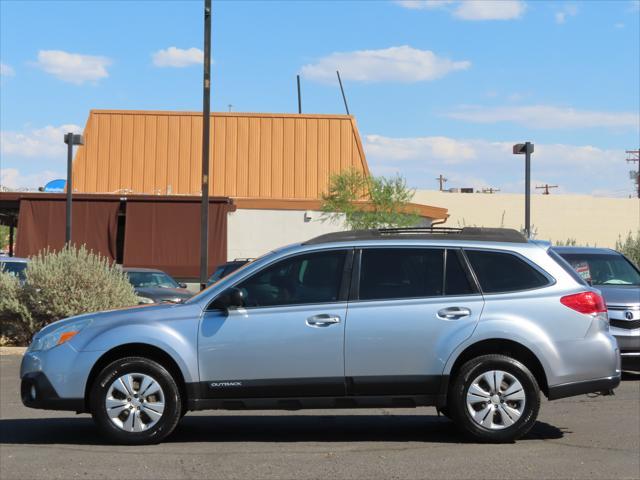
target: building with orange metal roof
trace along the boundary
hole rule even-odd
[[[94,227],[81,229],[107,256],[128,266],[157,266],[183,278],[197,277],[197,256],[175,253],[186,249],[195,254],[198,249],[197,197],[201,196],[202,113],[194,112],[91,110],[84,131],[84,145],[78,148],[73,164],[73,188],[86,219],[105,218],[104,234],[88,234]],[[322,194],[327,192],[331,176],[349,168],[370,174],[354,116],[348,115],[213,113],[211,117],[210,177],[211,213],[216,219],[216,230],[212,233],[213,263],[237,257],[254,257],[281,245],[342,229],[343,225],[322,221],[320,210]],[[21,255],[33,254],[40,248],[53,245],[46,238],[61,238],[59,234],[43,233],[43,221],[54,228],[49,218],[61,209],[56,196],[45,197],[32,194],[20,197],[29,207],[22,208],[18,221],[30,227],[18,229],[18,250]],[[425,224],[446,220],[448,214],[445,208],[413,204],[412,209],[421,215]],[[92,213],[99,203],[104,209]]]

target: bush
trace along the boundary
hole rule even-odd
[[[637,231],[635,237],[630,231],[624,241],[621,236],[616,243],[615,249],[623,254],[633,262],[636,266],[640,266],[640,230]]]
[[[21,294],[22,302],[38,325],[43,326],[54,321],[67,317],[84,313],[129,306],[137,304],[137,298],[132,286],[121,269],[106,258],[88,251],[83,246],[78,249],[66,247],[58,252],[45,251],[32,258],[26,270],[26,280]]]
[[[14,276],[6,272],[0,271],[0,345],[9,344],[22,344],[27,342],[37,328],[37,326],[30,315],[29,311],[21,301],[21,287],[18,279]]]

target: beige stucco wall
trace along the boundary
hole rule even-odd
[[[314,211],[240,209],[228,214],[227,252],[229,261],[235,258],[257,257],[274,249],[289,244],[306,240],[322,234],[343,230],[343,223],[321,222],[321,212]]]
[[[570,238],[574,239],[580,244],[588,244],[592,246],[613,247],[619,235],[625,236],[629,232],[636,232],[640,227],[640,200],[636,198],[606,198],[583,195],[563,195],[559,194],[543,195],[537,193],[532,195],[531,210],[532,231],[537,232],[536,239],[555,241],[565,241]],[[508,227],[520,229],[524,226],[524,195],[500,193],[493,194],[473,193],[454,193],[420,190],[415,193],[414,202],[448,208],[450,217],[444,225],[453,227],[464,226]]]

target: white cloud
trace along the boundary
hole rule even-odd
[[[4,63],[0,63],[0,76],[14,76],[15,72],[13,68],[9,65]]]
[[[383,158],[387,160],[394,161],[429,159],[436,159],[447,164],[458,163],[476,158],[476,152],[473,146],[467,142],[445,137],[439,136],[404,138],[393,138],[377,135],[367,135],[365,139],[367,154],[375,158]]]
[[[400,46],[377,50],[364,50],[349,52],[336,52],[320,59],[315,63],[302,66],[301,72],[306,78],[325,83],[331,83],[336,81],[336,70],[340,71],[341,77],[346,80],[365,82],[394,82],[407,83],[434,80],[442,77],[454,71],[468,69],[472,63],[468,61],[455,61],[436,55],[433,51],[416,49],[409,46]]]
[[[625,24],[621,22],[617,22],[619,23],[615,23],[614,26],[617,29],[623,29],[625,26]]]
[[[449,117],[474,123],[488,124],[502,122],[511,122],[534,128],[630,128],[640,128],[640,114],[632,112],[610,112],[579,110],[567,107],[560,107],[545,105],[488,107],[474,106],[461,106],[455,111],[445,114]]]
[[[0,191],[5,188],[9,190],[24,189],[35,190],[39,187],[43,186],[50,181],[56,179],[65,177],[65,174],[48,170],[30,174],[22,174],[17,168],[4,168],[0,170]]]
[[[520,19],[524,14],[526,9],[526,3],[521,0],[399,0],[395,2],[406,9],[421,10],[446,9],[457,19],[469,21],[504,20]]]
[[[410,9],[414,9],[418,10],[423,9],[431,9],[440,8],[450,4],[454,3],[454,0],[397,0],[396,4],[397,3],[405,8]]]
[[[0,131],[0,155],[4,156],[19,157],[46,158],[65,158],[66,146],[63,139],[64,134],[69,132],[78,133],[82,133],[82,129],[79,125],[67,124],[56,127],[52,126],[48,126],[38,129],[33,129],[21,132],[13,131]]]
[[[454,16],[460,19],[473,21],[494,20],[507,20],[518,19],[522,17],[526,9],[526,5],[523,1],[517,0],[468,0],[460,3],[458,7],[453,11]]]
[[[505,192],[522,190],[523,158],[512,154],[512,147],[516,140],[490,141],[483,139],[466,139],[437,136],[398,138],[379,135],[365,135],[364,146],[373,174],[392,174],[399,173],[407,178],[411,187],[434,189],[437,185],[435,179],[440,173],[449,179],[447,187],[473,187],[478,189],[490,186],[498,188]],[[536,143],[532,161],[533,174],[539,183],[559,184],[565,192],[590,193],[598,189],[628,191],[632,183],[626,181],[628,166],[619,160],[624,157],[624,149],[603,149],[590,145],[548,144]]]
[[[573,4],[568,4],[563,6],[560,10],[556,11],[555,16],[555,22],[558,24],[565,24],[567,17],[577,15],[578,11],[578,7]]]
[[[204,52],[200,49],[194,47],[187,49],[182,49],[172,46],[166,49],[160,50],[152,54],[153,64],[158,67],[170,67],[179,68],[202,64],[204,61]]]
[[[56,50],[42,50],[38,52],[38,59],[35,65],[50,74],[63,81],[80,85],[87,81],[92,82],[96,82],[101,79],[108,77],[107,67],[111,64],[111,60],[105,57],[79,54]]]

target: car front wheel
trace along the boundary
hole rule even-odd
[[[181,417],[182,405],[179,389],[170,373],[159,363],[143,357],[129,357],[115,361],[104,368],[97,377],[93,385],[90,396],[91,412],[94,420],[101,432],[114,442],[122,444],[147,444],[160,442],[173,431]]]
[[[478,440],[488,442],[511,442],[525,435],[535,423],[540,405],[540,393],[536,380],[527,367],[513,358],[503,355],[484,355],[466,362],[460,369],[453,382],[449,397],[449,407],[452,418],[462,429]]]

